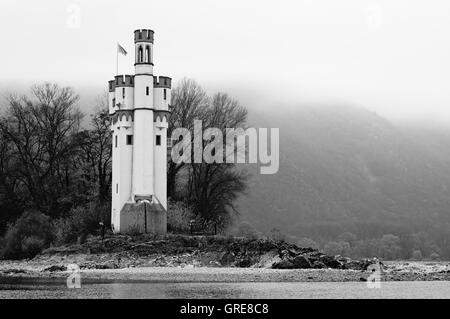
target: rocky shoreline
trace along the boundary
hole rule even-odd
[[[163,237],[115,235],[102,240],[98,237],[90,237],[85,243],[49,248],[31,260],[13,261],[0,261],[0,278],[13,277],[67,277],[67,264],[77,264],[86,278],[100,279],[160,280],[199,281],[365,281],[370,274],[367,268],[374,263],[380,265],[382,273],[382,280],[450,280],[450,265],[446,263],[381,263],[376,259],[354,260],[339,256],[330,256],[311,248],[301,248],[292,244],[265,239],[253,239],[213,236],[198,236],[168,235]]]

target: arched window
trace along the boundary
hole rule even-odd
[[[136,62],[140,63],[143,62],[143,51],[142,46],[139,46],[138,53],[138,61]]]
[[[145,62],[151,63],[149,62],[151,62],[150,51],[150,46],[147,45],[146,47],[145,54]]]

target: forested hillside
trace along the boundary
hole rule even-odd
[[[263,233],[275,228],[295,239],[308,242],[311,238],[319,245],[335,252],[346,254],[366,255],[379,254],[388,258],[433,257],[450,257],[450,153],[450,134],[443,129],[395,125],[378,115],[357,106],[316,106],[279,109],[272,113],[259,112],[250,107],[250,122],[259,127],[280,127],[280,168],[277,175],[260,175],[256,167],[248,166],[252,173],[248,194],[240,200],[241,216]]]

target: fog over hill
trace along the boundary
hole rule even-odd
[[[423,230],[432,235],[437,228],[448,234],[450,229],[450,133],[443,129],[424,128],[420,126],[395,124],[373,112],[358,106],[331,105],[302,106],[286,108],[273,108],[269,114],[250,108],[250,124],[259,127],[280,127],[280,169],[276,175],[259,175],[257,168],[249,166],[252,176],[247,196],[240,199],[241,218],[250,222],[263,232],[275,227],[286,233],[300,237],[308,237],[321,240],[333,240],[345,231],[349,231],[361,238],[377,237],[386,234],[407,234]]]

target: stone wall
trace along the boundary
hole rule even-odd
[[[167,212],[161,204],[137,203],[126,203],[120,213],[120,233],[145,233],[145,222],[147,222],[147,233],[160,234],[166,234],[167,230]]]

